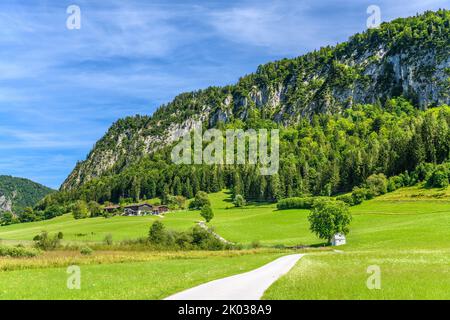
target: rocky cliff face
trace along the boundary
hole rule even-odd
[[[316,113],[337,113],[355,104],[382,104],[389,98],[399,96],[407,97],[419,108],[423,109],[437,105],[450,104],[450,12],[444,10],[435,13],[428,12],[421,16],[405,19],[399,19],[387,24],[383,24],[381,28],[356,35],[347,42],[334,47],[330,47],[290,60],[286,59],[259,67],[257,72],[242,78],[236,85],[222,88],[210,88],[201,91],[183,94],[175,98],[173,102],[157,110],[152,117],[139,116],[120,120],[112,126],[104,137],[98,142],[85,161],[79,163],[60,188],[64,190],[70,190],[98,176],[119,172],[123,168],[141,157],[175,141],[185,132],[189,132],[198,119],[211,128],[219,123],[239,119],[246,121],[256,113],[260,117],[272,120],[285,125],[293,124],[303,117],[309,118]]]
[[[0,211],[8,212],[12,212],[12,200],[8,198],[4,195],[0,195]]]

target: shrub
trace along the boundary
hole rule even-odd
[[[354,205],[356,205],[360,204],[365,200],[367,199],[368,189],[364,188],[356,187],[354,187],[352,192],[352,196]]]
[[[166,236],[165,228],[163,223],[157,220],[156,222],[155,220],[151,226],[149,233],[149,238],[148,238],[151,243],[159,245],[164,243]]]
[[[345,203],[350,206],[354,206],[354,199],[352,195],[350,194],[344,194],[346,195],[341,195],[337,197],[336,198],[337,201],[341,201]]]
[[[14,224],[19,222],[19,220],[10,212],[4,212],[0,211],[0,225],[9,225]]]
[[[435,168],[435,164],[429,163],[422,163],[417,166],[415,171],[420,181],[427,181],[431,176]]]
[[[64,234],[62,232],[58,232],[57,234],[57,238],[60,240],[62,240],[64,238]]]
[[[204,250],[220,250],[224,248],[226,246],[222,242],[214,237],[211,233],[204,229],[199,226],[195,226],[192,230],[192,244],[198,248]]]
[[[293,198],[288,198],[280,200],[277,204],[277,208],[280,210],[293,209],[311,209],[316,201],[319,201],[323,199],[328,199],[328,197],[291,197]]]
[[[90,249],[92,248],[86,246],[86,247],[81,248],[80,253],[83,255],[91,255],[93,253],[93,249]]]
[[[200,209],[206,205],[210,205],[210,203],[207,192],[199,191],[189,205],[189,209]]]
[[[46,219],[50,219],[59,216],[64,215],[62,214],[66,213],[65,208],[62,206],[60,206],[55,204],[46,208],[44,212],[43,212],[45,220]]]
[[[176,234],[175,241],[174,241],[176,245],[182,249],[188,249],[192,247],[193,238],[191,234],[185,232],[181,232]]]
[[[72,210],[73,216],[76,219],[80,219],[87,218],[89,213],[88,207],[85,201],[81,200],[78,200],[74,205]]]
[[[204,206],[203,206],[200,213],[202,217],[207,221],[205,222],[209,222],[213,219],[214,215],[214,214],[210,205],[206,205]]]
[[[261,247],[261,244],[259,240],[254,240],[253,242],[252,240],[251,247],[252,248],[256,248],[254,249],[259,248]]]
[[[22,213],[20,214],[19,218],[21,222],[30,222],[35,221],[37,217],[36,216],[35,212],[34,212],[33,208],[29,207],[26,207]]]
[[[87,205],[89,213],[90,213],[90,217],[97,217],[101,215],[102,215],[102,210],[100,205],[95,201],[90,201]]]
[[[429,187],[441,188],[445,188],[449,186],[449,174],[445,169],[441,167],[442,168],[437,168],[431,175],[425,184]]]
[[[186,199],[185,197],[180,195],[176,196],[173,196],[169,195],[168,198],[167,203],[170,209],[174,210],[175,209],[185,209],[186,205]]]
[[[245,206],[246,201],[245,200],[243,196],[239,194],[235,196],[233,203],[235,207],[241,207]]]
[[[25,248],[22,246],[13,247],[5,246],[0,246],[0,257],[33,257],[37,256],[40,252],[38,250],[31,248]]]
[[[52,237],[49,236],[48,232],[44,231],[32,239],[35,241],[35,246],[40,249],[48,251],[49,250],[53,250],[59,247],[60,245],[60,241],[61,239],[57,236],[60,234],[57,234]]]
[[[166,230],[164,226],[161,222],[155,220],[150,229],[148,243],[155,246],[159,249],[178,249],[187,250],[191,249],[212,250],[221,250],[227,246],[216,238],[208,231],[199,226],[197,226],[186,232],[179,232],[171,230]]]
[[[367,188],[371,191],[369,192],[375,196],[378,196],[387,193],[388,180],[384,174],[380,173],[381,174],[374,174],[368,177],[366,181]]]
[[[113,245],[113,239],[112,234],[107,234],[104,239],[104,241],[103,239],[104,244],[109,245]]]

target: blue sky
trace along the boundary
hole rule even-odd
[[[349,36],[366,28],[367,7],[372,4],[380,6],[383,20],[413,15],[428,9],[450,8],[449,0],[351,1],[204,1],[108,1],[104,0],[74,1],[57,0],[41,1],[25,0],[19,1],[1,0],[0,8],[0,173],[23,177],[57,188],[73,168],[78,160],[83,160],[94,144],[115,120],[128,115],[152,113],[160,104],[168,102],[177,94],[214,85],[234,84],[240,76],[254,71],[260,64],[285,57],[294,57],[324,45],[345,41]],[[67,7],[74,4],[81,8],[81,30],[66,29]]]

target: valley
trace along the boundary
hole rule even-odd
[[[244,208],[231,208],[229,195],[227,191],[209,195],[216,215],[210,223],[219,234],[227,239],[245,245],[241,250],[210,252],[199,251],[183,252],[121,251],[119,247],[111,250],[105,247],[89,256],[82,256],[75,250],[49,252],[40,257],[28,259],[18,258],[0,258],[0,286],[2,290],[0,298],[89,299],[159,299],[200,283],[253,269],[278,257],[295,252],[307,253],[289,273],[273,284],[263,296],[268,299],[406,299],[417,297],[428,299],[448,299],[448,268],[450,254],[448,242],[450,197],[430,200],[431,195],[450,191],[416,187],[398,190],[350,208],[354,219],[347,239],[348,244],[339,247],[338,253],[323,245],[308,229],[307,210],[277,210],[274,204],[250,204]],[[167,227],[183,230],[193,226],[200,218],[198,211],[180,211],[166,214],[165,218],[153,217],[132,217],[94,218],[75,220],[69,215],[46,221],[0,227],[0,237],[3,243],[24,241],[26,245],[37,233],[45,229],[51,233],[64,232],[64,243],[101,243],[106,234],[111,234],[115,241],[140,237],[145,237],[153,220],[160,219]],[[81,291],[74,292],[65,288],[66,266],[77,263],[86,277]],[[382,290],[368,290],[366,286],[367,267],[374,264],[380,266],[382,274]],[[166,279],[164,287],[151,283],[157,279]],[[303,249],[288,249],[300,245],[309,246]],[[124,296],[123,288],[133,288]],[[259,248],[250,248],[257,240]],[[415,193],[423,193],[419,198]]]

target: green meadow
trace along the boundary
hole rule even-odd
[[[336,251],[312,251],[307,253],[288,274],[281,278],[268,289],[264,298],[273,299],[450,299],[450,204],[449,189],[443,190],[413,187],[398,190],[351,208],[353,217],[346,245],[338,247]],[[263,251],[232,258],[228,257],[177,258],[148,261],[128,261],[92,264],[85,267],[87,284],[80,293],[65,292],[65,287],[61,287],[61,281],[67,278],[64,268],[48,266],[38,268],[0,272],[0,298],[131,298],[156,299],[202,282],[252,269],[269,261],[287,252],[268,252]],[[308,210],[277,210],[274,204],[251,204],[243,208],[234,208],[226,192],[210,195],[215,216],[210,223],[220,235],[230,241],[246,245],[258,240],[264,246],[284,245],[288,246],[301,245],[321,246],[322,242],[309,231]],[[115,241],[146,236],[153,220],[161,219],[168,228],[183,230],[191,227],[202,218],[197,211],[180,211],[166,214],[165,218],[153,217],[133,217],[95,218],[75,220],[69,215],[46,221],[0,227],[0,237],[5,243],[31,239],[42,230],[50,232],[63,232],[65,241],[102,241],[106,234],[112,234]],[[372,265],[379,266],[381,271],[381,289],[369,290],[366,285],[367,268]],[[168,289],[153,283],[155,279],[163,279]],[[49,284],[46,290],[42,289],[45,283]]]
[[[169,295],[205,282],[239,273],[245,272],[261,266],[283,255],[279,252],[268,253],[264,252],[257,253],[227,254],[220,255],[203,252],[195,255],[183,254],[168,256],[156,254],[147,260],[143,257],[136,257],[137,261],[129,262],[102,263],[102,260],[92,264],[80,265],[81,273],[81,290],[68,290],[67,285],[67,266],[61,267],[37,267],[0,272],[0,299],[157,299],[161,299]],[[137,253],[129,253],[130,256]]]

